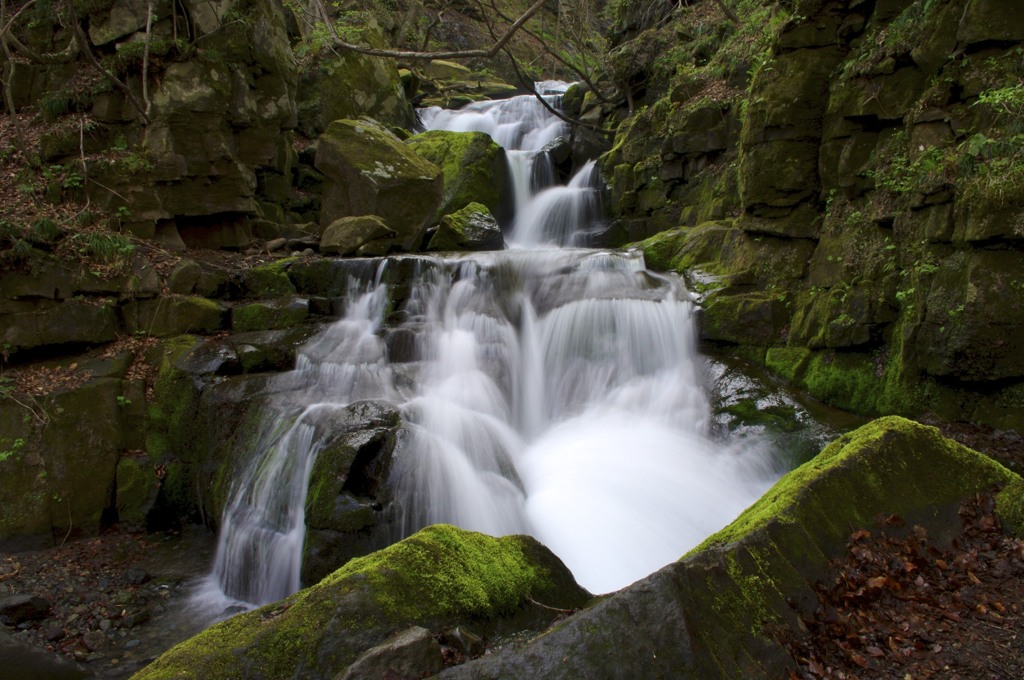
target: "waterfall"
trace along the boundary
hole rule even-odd
[[[526,532],[539,538],[567,564],[580,583],[595,593],[618,589],[675,559],[736,516],[771,484],[778,473],[766,448],[750,442],[729,444],[709,438],[711,415],[695,340],[694,305],[678,279],[646,272],[641,253],[567,248],[602,216],[595,164],[585,164],[566,186],[543,186],[555,174],[543,147],[567,132],[565,124],[532,97],[477,103],[458,111],[424,110],[420,122],[429,129],[483,130],[506,147],[517,194],[517,215],[508,239],[514,247],[500,252],[388,258],[377,270],[352,278],[346,314],[303,348],[294,371],[279,378],[286,394],[271,404],[268,429],[247,470],[240,475],[224,518],[212,582],[231,598],[262,604],[298,589],[305,495],[323,414],[358,399],[385,399],[399,405],[407,432],[393,456],[390,481],[395,540],[432,523],[445,522],[495,535]],[[385,308],[392,304],[387,329],[412,331],[417,346],[400,370],[381,339]],[[389,302],[381,272],[405,258],[430,265],[402,268],[412,272],[408,299]],[[547,102],[557,107],[560,95],[554,86]]]

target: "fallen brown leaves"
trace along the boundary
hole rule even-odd
[[[992,497],[982,496],[965,505],[961,511],[964,530],[947,549],[935,543],[921,527],[904,528],[899,517],[889,517],[875,533],[862,528],[850,536],[846,558],[832,563],[833,582],[816,587],[820,605],[812,618],[804,620],[809,635],[788,645],[801,670],[790,674],[791,679],[842,678],[853,680],[871,678],[1024,678],[1024,541],[1004,536],[994,515]]]

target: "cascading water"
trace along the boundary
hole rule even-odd
[[[508,251],[435,257],[406,256],[430,266],[413,267],[412,291],[389,330],[405,326],[417,337],[415,356],[401,371],[380,337],[387,288],[368,275],[353,284],[347,314],[304,348],[296,370],[279,379],[293,388],[274,407],[279,416],[249,470],[241,476],[223,522],[213,582],[229,596],[257,604],[276,599],[297,588],[305,490],[318,445],[317,420],[321,413],[359,399],[386,399],[399,404],[409,434],[395,453],[390,482],[397,539],[431,523],[446,522],[492,534],[531,533],[564,560],[582,585],[597,593],[620,588],[676,558],[732,518],[764,491],[778,473],[768,452],[753,443],[730,446],[709,439],[710,413],[694,339],[692,302],[677,280],[646,272],[641,254],[561,248],[601,215],[592,163],[580,170],[568,186],[542,187],[534,164],[550,162],[540,150],[567,129],[531,96],[476,104],[457,112],[427,109],[420,118],[429,129],[482,130],[507,147],[521,197]],[[397,375],[415,376],[399,390]]]

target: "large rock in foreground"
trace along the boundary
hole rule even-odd
[[[549,622],[555,613],[530,601],[564,609],[581,606],[590,596],[575,583],[565,566],[550,552],[530,537],[511,536],[498,539],[444,525],[427,528],[403,541],[367,557],[354,559],[319,583],[280,602],[231,618],[168,651],[134,677],[140,680],[171,678],[200,678],[204,680],[338,677],[366,652],[390,643],[391,637],[413,625],[436,631],[471,622],[474,629],[485,633],[513,619],[521,630]]]
[[[443,671],[441,677],[478,679],[520,677],[569,678],[781,678],[797,667],[780,641],[783,635],[802,636],[798,615],[812,613],[818,602],[811,586],[828,575],[828,560],[840,556],[853,529],[872,525],[877,516],[899,515],[910,525],[922,525],[934,539],[947,540],[960,531],[959,505],[978,492],[1004,485],[996,502],[1005,526],[1018,526],[1024,480],[986,457],[942,437],[937,430],[892,416],[875,421],[833,442],[815,458],[782,478],[772,489],[728,527],[714,535],[684,559],[595,604],[519,649],[510,649]]]
[[[321,225],[326,227],[342,217],[369,215],[378,215],[395,233],[393,247],[406,251],[417,251],[421,245],[427,227],[433,223],[441,203],[444,184],[441,170],[417,154],[394,135],[372,120],[334,120],[319,140],[315,165],[326,177],[321,212]]]

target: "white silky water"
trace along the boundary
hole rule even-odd
[[[271,407],[263,443],[239,479],[222,523],[215,568],[207,589],[247,603],[267,603],[297,590],[304,527],[302,510],[318,443],[319,415],[360,399],[385,399],[399,406],[407,432],[393,458],[391,476],[395,540],[430,524],[444,522],[494,535],[528,532],[561,557],[582,585],[597,594],[618,589],[675,560],[754,501],[780,474],[768,448],[748,438],[735,445],[710,438],[711,415],[700,358],[695,349],[694,304],[679,280],[646,272],[641,253],[567,248],[600,217],[600,192],[592,162],[580,169],[566,186],[546,186],[554,171],[542,148],[568,131],[566,126],[530,96],[510,100],[475,104],[457,112],[428,109],[420,115],[426,128],[485,131],[507,148],[518,199],[508,251],[444,256],[411,256],[411,295],[389,307],[388,290],[380,276],[403,258],[380,260],[351,282],[346,315],[305,346],[295,370],[277,379],[294,389]],[[415,357],[402,363],[389,357],[382,333],[404,328],[416,334]],[[557,91],[547,101],[557,107]]]

